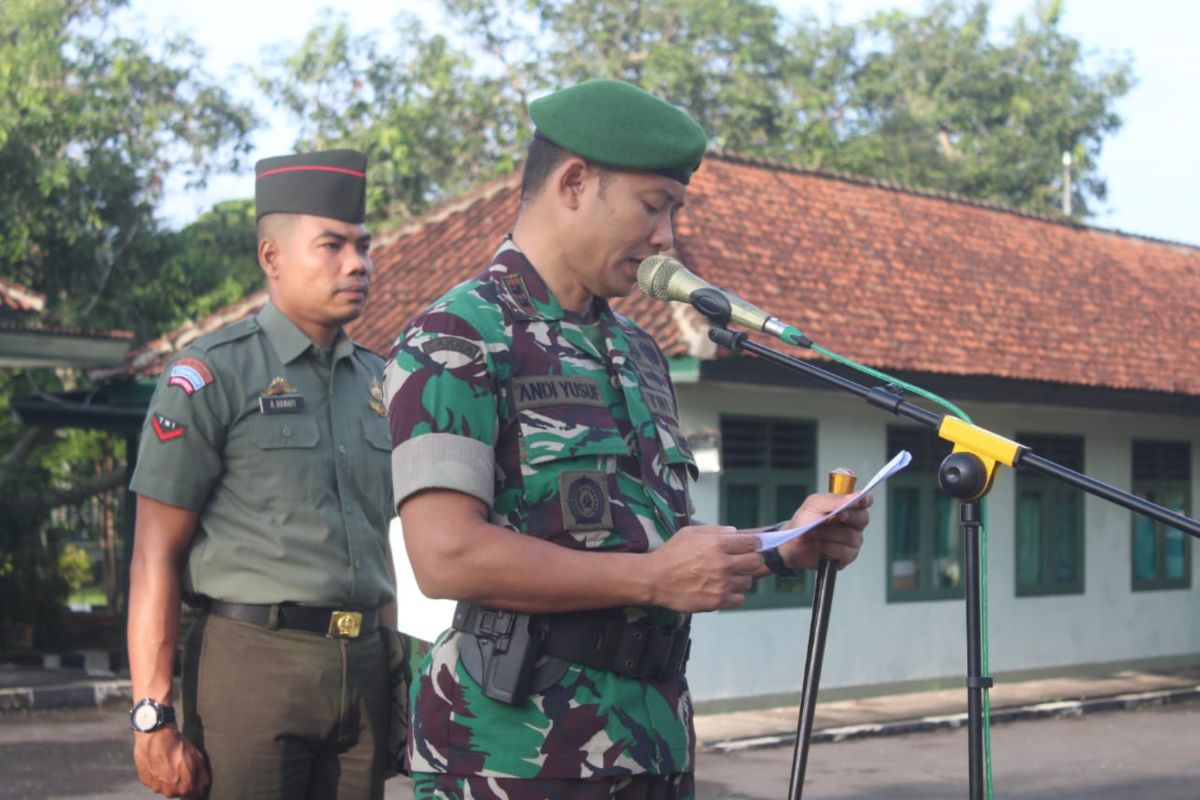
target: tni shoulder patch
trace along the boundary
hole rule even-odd
[[[164,443],[171,440],[181,438],[186,434],[186,427],[177,422],[157,413],[152,416],[151,422],[152,427],[159,441]]]

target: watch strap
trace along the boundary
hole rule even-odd
[[[800,572],[787,566],[782,557],[777,547],[763,550],[764,561],[771,572],[778,577],[792,578],[798,576]]]

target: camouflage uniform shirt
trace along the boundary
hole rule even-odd
[[[422,489],[445,488],[475,496],[489,506],[492,523],[572,549],[644,552],[657,548],[690,518],[687,479],[696,467],[681,433],[666,360],[649,335],[597,298],[594,325],[566,314],[536,271],[512,241],[507,239],[486,271],[455,288],[414,319],[401,334],[384,373],[392,436],[394,493],[398,503]],[[691,771],[694,744],[690,695],[684,677],[646,682],[573,663],[558,683],[516,707],[487,699],[459,662],[459,634],[450,630],[437,641],[413,686],[413,724],[410,749],[413,771],[517,778],[572,779]],[[665,625],[680,621],[677,614],[663,608],[623,608],[604,612],[625,619],[648,617]]]

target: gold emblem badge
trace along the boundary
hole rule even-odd
[[[361,612],[341,611],[334,611],[331,616],[329,627],[326,636],[330,638],[358,638],[361,632],[363,617]]]
[[[371,399],[369,406],[371,410],[381,417],[387,418],[388,414],[387,409],[383,401],[383,393],[381,385],[378,379],[373,379],[369,387],[369,392]]]
[[[289,394],[298,394],[298,389],[291,385],[283,377],[274,377],[266,389],[262,392],[262,396],[267,397],[271,397]]]

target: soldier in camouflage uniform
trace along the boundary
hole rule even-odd
[[[692,796],[694,744],[691,703],[683,670],[690,612],[738,606],[754,578],[767,572],[755,538],[730,528],[692,524],[687,482],[697,473],[679,422],[667,361],[649,335],[605,301],[631,291],[641,259],[672,247],[672,219],[705,148],[705,133],[686,114],[625,83],[594,80],[541,99],[530,107],[538,132],[526,163],[519,220],[484,272],[447,293],[404,328],[384,373],[393,443],[393,482],[413,569],[425,594],[460,600],[455,628],[440,636],[414,685],[410,755],[417,798],[683,798]],[[529,697],[504,703],[485,693],[486,629],[511,611],[530,613],[544,645]],[[822,555],[848,563],[858,554],[866,503],[820,533],[784,546],[784,568],[814,567]],[[838,498],[815,494],[796,515],[798,523],[834,507]]]

